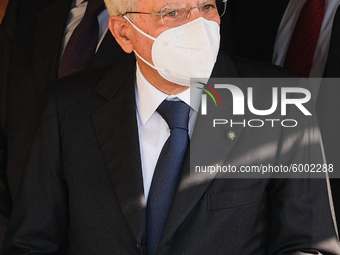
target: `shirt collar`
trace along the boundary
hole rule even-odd
[[[75,0],[75,6],[78,6],[82,3],[86,1],[87,0]]]
[[[138,64],[137,63],[136,76],[136,84],[137,82],[136,91],[136,98],[137,110],[141,120],[142,124],[145,125],[146,123],[161,103],[165,100],[180,100],[191,106],[191,109],[198,112],[200,104],[200,100],[201,90],[196,89],[196,90],[191,91],[191,93],[195,93],[195,95],[190,95],[190,89],[190,88],[178,94],[174,95],[170,95],[166,94],[159,90],[147,81],[140,71]]]

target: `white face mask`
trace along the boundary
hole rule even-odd
[[[152,48],[152,58],[154,65],[148,62],[144,59],[135,51],[135,53],[140,59],[153,68],[157,70],[160,75],[165,79],[176,84],[186,86],[190,86],[190,78],[207,78],[201,82],[206,82],[210,76],[216,60],[219,49],[220,41],[220,28],[217,22],[207,20],[201,17],[194,20],[181,26],[169,29],[160,34],[157,38],[155,38],[147,34],[134,25],[126,16],[124,16],[137,31],[154,41]]]

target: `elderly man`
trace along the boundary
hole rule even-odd
[[[178,1],[156,0],[107,0],[106,5],[110,13],[109,28],[124,51],[130,53],[125,60],[109,69],[98,70],[67,77],[57,82],[58,87],[48,101],[32,147],[29,163],[16,200],[2,254],[202,254],[318,254],[340,254],[340,250],[331,213],[326,179],[228,179],[190,175],[189,155],[207,155],[223,163],[252,161],[275,164],[322,163],[320,136],[314,117],[303,117],[296,107],[289,107],[288,116],[299,120],[299,126],[303,132],[298,134],[292,129],[266,127],[255,136],[252,128],[239,126],[227,133],[224,127],[206,129],[204,116],[198,113],[199,104],[190,103],[189,87],[191,78],[214,77],[284,77],[286,73],[269,65],[233,59],[218,52],[220,15],[226,10],[223,2],[190,0]],[[213,114],[221,112],[227,116],[232,116],[232,107],[227,103],[221,108],[209,108]],[[266,104],[272,98],[264,92],[255,96],[254,101]],[[261,146],[266,147],[268,153],[261,156]],[[314,114],[310,101],[304,105]],[[212,146],[218,149],[211,153]]]

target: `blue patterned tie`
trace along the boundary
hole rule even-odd
[[[158,108],[157,111],[167,123],[170,129],[170,135],[163,147],[158,160],[153,177],[146,208],[147,220],[147,245],[148,255],[154,255],[156,251],[164,226],[170,207],[173,195],[176,187],[177,181],[183,162],[185,153],[189,144],[188,129],[188,124],[190,107],[185,103],[181,101],[168,101],[164,100]]]
[[[98,19],[97,17],[100,12],[104,10],[105,6],[103,0],[88,0],[86,11],[83,18],[79,24],[75,29],[72,34],[67,44],[59,64],[58,74],[58,78],[60,78],[68,75],[82,70],[88,67],[93,59],[98,42],[99,28]]]

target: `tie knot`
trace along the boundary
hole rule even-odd
[[[169,101],[165,100],[158,106],[157,111],[167,123],[170,129],[176,128],[180,128],[186,130],[188,130],[188,126],[189,116],[190,107],[185,103],[182,101]]]
[[[104,10],[105,6],[105,4],[103,0],[88,0],[88,4],[86,10],[86,14],[91,15],[97,16],[100,12]]]

